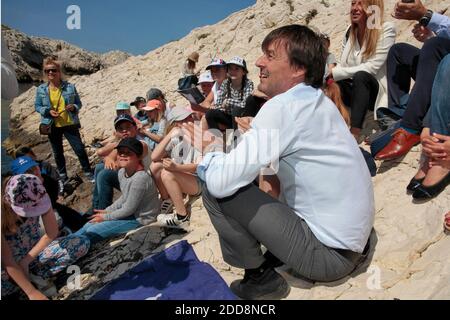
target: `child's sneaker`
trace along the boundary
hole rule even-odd
[[[89,171],[90,172],[84,172],[84,176],[87,181],[91,183],[95,183],[95,178],[93,173]]]
[[[169,214],[173,212],[173,203],[171,199],[169,198],[170,199],[166,199],[161,202],[160,211],[161,214]]]
[[[157,220],[156,225],[162,227],[175,228],[180,229],[184,229],[186,230],[190,223],[190,216],[189,214],[183,219],[180,220],[177,215],[175,211],[174,213],[170,214],[160,214],[157,216]]]

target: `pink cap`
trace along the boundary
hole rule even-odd
[[[6,199],[9,203],[13,211],[20,216],[25,217],[33,217],[42,215],[49,211],[52,207],[50,199],[40,179],[33,175],[29,174],[20,174],[12,177],[8,182],[5,188],[5,193]]]

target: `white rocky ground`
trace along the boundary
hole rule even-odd
[[[376,211],[374,245],[369,265],[362,268],[351,277],[332,284],[309,284],[294,278],[281,269],[293,287],[287,299],[450,299],[450,238],[443,233],[442,221],[444,213],[450,210],[450,187],[436,199],[423,204],[414,204],[404,190],[417,168],[420,148],[416,146],[404,159],[388,163],[377,163],[379,167],[378,175],[373,179],[375,189]],[[241,55],[246,58],[250,68],[250,76],[255,82],[257,73],[254,64],[260,52],[260,45],[265,35],[274,28],[288,23],[303,23],[315,8],[318,13],[309,24],[332,36],[332,49],[337,55],[347,22],[348,1],[281,1],[259,0],[256,5],[236,13],[215,25],[196,29],[183,39],[170,43],[143,56],[131,57],[121,64],[98,72],[89,76],[75,76],[70,79],[77,87],[84,105],[81,115],[83,139],[89,144],[96,138],[103,138],[111,133],[114,114],[114,105],[118,100],[132,101],[135,96],[143,96],[151,86],[157,86],[166,91],[170,100],[179,103],[185,102],[174,92],[184,58],[192,51],[200,52],[200,66],[205,66],[213,56],[217,55],[227,59],[235,55]],[[65,299],[86,299],[107,282],[116,277],[148,255],[157,252],[181,239],[187,239],[193,246],[200,259],[213,265],[228,283],[242,276],[241,271],[231,268],[222,261],[217,236],[199,199],[192,215],[192,231],[185,235],[165,235],[161,229],[149,226],[140,229],[124,238],[112,242],[94,250],[80,264],[83,273],[82,290],[73,292],[63,287],[58,298]],[[22,144],[33,145],[42,158],[51,158],[49,144],[37,134],[39,118],[33,111],[35,89],[31,89],[15,100],[12,106],[13,130],[10,148]],[[81,209],[89,207],[90,186],[84,184],[66,201]],[[399,33],[398,40],[420,45],[412,38],[410,31],[412,23],[396,21]],[[424,1],[431,8],[437,10],[450,7],[450,1]],[[67,156],[73,172],[78,165],[73,153],[68,149]],[[391,13],[395,0],[386,0],[386,11]],[[94,161],[93,150],[88,150]]]

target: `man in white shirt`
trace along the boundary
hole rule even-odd
[[[285,297],[289,292],[288,283],[273,269],[283,263],[292,268],[303,277],[315,281],[334,281],[348,275],[356,268],[368,246],[368,239],[373,226],[374,212],[373,187],[365,161],[337,108],[324,94],[320,88],[322,84],[327,54],[319,36],[305,26],[291,25],[274,30],[265,39],[262,45],[263,54],[255,63],[260,69],[260,82],[258,89],[268,95],[270,99],[262,108],[236,147],[228,154],[217,152],[208,153],[198,167],[197,174],[203,182],[203,201],[213,224],[219,235],[224,260],[231,265],[245,269],[244,279],[235,281],[230,286],[235,294],[244,299],[277,299]],[[277,168],[282,194],[285,200],[285,204],[263,192],[252,183],[262,170],[270,166]],[[191,135],[194,131],[194,126],[189,124],[185,128]],[[264,255],[262,245],[268,250]]]

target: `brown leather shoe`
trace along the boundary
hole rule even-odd
[[[412,147],[420,142],[420,135],[417,135],[410,133],[402,128],[398,128],[393,134],[393,137],[389,144],[380,151],[375,157],[376,160],[391,160],[402,156],[406,154]]]

